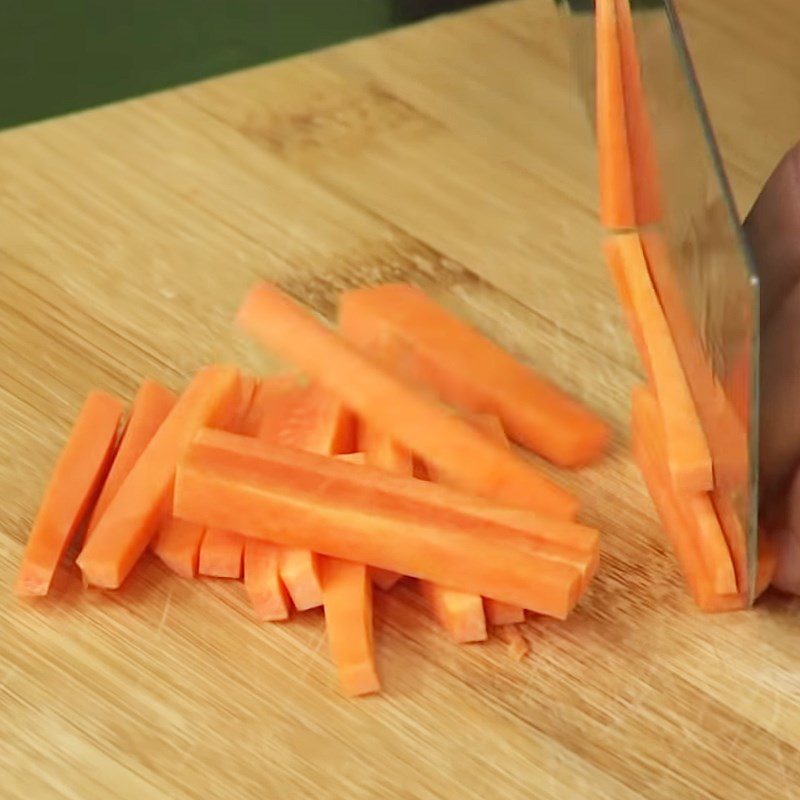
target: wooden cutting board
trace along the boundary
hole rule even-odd
[[[771,596],[753,613],[702,617],[688,603],[628,450],[628,392],[640,376],[600,254],[592,141],[570,74],[565,44],[550,0],[500,4],[304,57],[0,135],[0,494],[0,795],[12,798],[399,798],[791,798],[800,780],[800,643],[795,602]],[[601,466],[557,477],[581,495],[588,519],[604,531],[604,565],[588,598],[567,624],[531,619],[524,629],[532,654],[516,664],[499,638],[474,646],[453,646],[433,625],[412,586],[377,597],[377,652],[385,690],[381,696],[349,702],[338,695],[318,611],[283,625],[256,625],[238,583],[180,580],[147,559],[117,595],[83,590],[74,568],[63,571],[50,600],[24,605],[9,592],[40,493],[81,399],[91,386],[130,396],[144,375],[178,389],[198,365],[225,358],[262,371],[277,366],[230,329],[237,302],[256,278],[270,278],[330,317],[338,289],[385,280],[411,280],[586,401],[614,424],[616,445]],[[800,125],[796,36],[800,15],[791,0],[714,4],[685,0],[685,20],[737,194],[745,207]]]

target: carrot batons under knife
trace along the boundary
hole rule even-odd
[[[591,462],[601,455],[609,442],[610,432],[607,425],[583,406],[514,358],[502,348],[434,302],[421,289],[405,284],[391,284],[345,292],[340,300],[340,328],[344,337],[352,342],[393,339],[397,342],[387,347],[396,357],[393,371],[413,384],[431,389],[446,402],[473,412],[486,412],[496,415],[511,438],[559,465],[573,467]],[[369,354],[369,347],[360,347]]]
[[[400,380],[373,363],[276,288],[268,284],[259,284],[247,295],[237,315],[238,324],[266,346],[307,372],[310,378],[338,396],[345,405],[378,429],[388,431],[401,443],[427,461],[460,476],[464,485],[477,493],[489,492],[502,496],[504,502],[521,505],[557,517],[573,519],[579,509],[576,499],[529,464],[495,445],[454,414],[432,402]]]
[[[86,581],[90,584],[105,588],[118,588],[147,546],[161,520],[169,510],[177,459],[201,426],[212,424],[228,412],[239,382],[239,372],[232,367],[212,366],[199,371],[148,444],[113,498],[77,559]]]
[[[172,517],[168,517],[161,523],[153,550],[163,563],[178,575],[187,578],[192,578],[198,573],[198,565],[199,553],[205,530],[203,526]]]
[[[117,399],[103,392],[93,391],[87,396],[54,469],[44,495],[26,546],[14,591],[19,596],[46,595],[60,561],[87,512],[107,471],[116,441],[117,430],[124,408]]]
[[[129,417],[112,464],[89,521],[85,541],[88,541],[95,526],[154,434],[176,402],[175,395],[155,381],[146,380],[141,385],[134,399]]]
[[[615,274],[625,283],[625,293],[630,303],[630,317],[635,318],[634,338],[639,340],[650,382],[655,391],[663,420],[669,470],[677,490],[691,492],[710,491],[714,485],[711,453],[673,340],[649,273],[638,234],[632,233],[607,238],[605,246],[607,257]]]
[[[277,621],[289,619],[290,603],[288,595],[279,573],[279,565],[280,549],[271,543],[248,538],[245,542],[244,553],[244,581],[245,589],[253,607],[256,618],[265,621]]]
[[[366,566],[335,558],[323,558],[322,563],[322,582],[326,627],[331,654],[338,671],[339,683],[343,693],[348,696],[356,696],[380,691],[380,684],[375,663],[373,638],[372,585]]]

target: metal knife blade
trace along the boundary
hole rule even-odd
[[[648,262],[711,449],[715,478],[714,500],[724,528],[736,527],[743,536],[748,604],[753,600],[758,552],[759,286],[756,270],[748,247],[674,4],[672,0],[631,0],[645,106],[652,122],[653,139],[661,186],[663,221],[640,230],[643,240],[651,244]],[[578,86],[593,124],[595,117],[595,67],[594,4],[591,0],[556,0],[564,8]]]

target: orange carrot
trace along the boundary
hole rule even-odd
[[[507,642],[510,656],[516,661],[520,661],[529,653],[529,646],[527,640],[516,624],[499,626],[498,630],[501,637]]]
[[[262,342],[293,362],[341,399],[344,404],[378,429],[388,432],[407,447],[432,463],[461,477],[465,486],[478,493],[488,492],[511,504],[517,504],[561,518],[574,518],[578,505],[576,499],[529,464],[498,447],[458,417],[427,400],[411,388],[367,359],[278,290],[266,283],[253,289],[245,300],[237,317],[239,324]]]
[[[297,610],[302,611],[321,606],[323,601],[320,579],[319,559],[317,554],[305,548],[297,547],[280,547],[279,567],[281,579],[286,587]]]
[[[745,606],[745,596],[737,593],[731,558],[718,524],[715,531],[706,530],[704,535],[697,517],[697,508],[675,490],[667,470],[662,428],[656,400],[647,389],[640,387],[634,391],[632,409],[632,437],[634,454],[665,530],[670,539],[687,583],[699,607],[703,610],[731,610]]]
[[[46,595],[58,565],[88,510],[107,471],[113,452],[119,423],[123,410],[122,404],[114,397],[99,391],[91,391],[86,399],[57,462],[43,497],[28,540],[14,591],[19,596]]]
[[[369,425],[362,423],[358,427],[358,449],[364,452],[366,463],[370,466],[388,471],[399,475],[412,476],[414,471],[413,457],[409,451],[389,436]],[[388,591],[404,577],[394,572],[371,567],[370,574],[373,583],[384,591]]]
[[[477,594],[446,588],[428,581],[420,581],[419,586],[432,611],[435,618],[455,642],[462,643],[482,641],[487,639],[487,630],[482,597]]]
[[[177,458],[201,426],[215,423],[229,408],[238,384],[238,370],[225,365],[203,368],[192,381],[150,441],[111,501],[77,560],[87,583],[106,588],[117,588],[134,566],[165,514],[169,513]]]
[[[714,486],[711,454],[668,326],[648,272],[638,234],[626,234],[609,238],[606,243],[607,252],[621,265],[632,310],[638,325],[642,344],[646,351],[650,382],[654,388],[663,420],[670,473],[677,489],[689,492],[710,491]]]
[[[198,570],[199,574],[211,577],[238,579],[242,577],[242,567],[245,537],[235,531],[212,527],[208,527],[201,542],[199,551]]]
[[[89,539],[94,528],[124,480],[154,434],[176,402],[175,395],[155,381],[146,380],[141,385],[133,401],[132,408],[111,467],[90,518],[84,543]]]
[[[339,454],[335,456],[336,459],[345,462],[363,466],[367,463],[365,455],[363,452],[353,452],[355,453]]]
[[[372,565],[481,594],[557,617],[565,617],[581,596],[585,582],[597,566],[598,532],[576,524],[553,520],[528,511],[497,508],[486,502],[436,485],[296,450],[267,445],[260,441],[220,431],[203,430],[187,449],[175,482],[175,515],[203,524],[247,531],[251,536]],[[524,529],[508,523],[508,519],[520,524],[525,519]]]
[[[267,621],[276,621],[288,619],[290,611],[288,595],[279,573],[279,548],[270,543],[249,538],[245,540],[244,555],[244,586],[253,606],[256,618]]]
[[[173,517],[168,517],[161,523],[153,550],[166,566],[179,575],[186,578],[193,578],[197,572],[200,546],[205,532],[203,526]]]
[[[625,114],[625,98],[622,74],[622,67],[615,0],[596,0],[596,128],[599,165],[600,217],[602,224],[609,228],[632,228],[637,223],[631,169],[629,145]]]
[[[254,377],[245,373],[240,373],[236,394],[232,399],[228,409],[217,425],[222,429],[238,433],[243,432],[242,427],[250,412],[259,383]]]
[[[514,358],[506,351],[430,299],[421,289],[405,284],[392,284],[346,292],[340,299],[340,330],[345,338],[370,356],[374,356],[376,339],[396,356],[390,370],[417,387],[429,387],[446,402],[474,412],[488,412],[498,416],[511,438],[559,465],[574,467],[595,460],[607,446],[610,436],[609,427],[583,406]],[[385,359],[379,359],[381,365],[388,366]]]
[[[615,6],[620,56],[620,64],[624,97],[624,111],[636,222],[639,226],[659,221],[663,213],[659,173],[651,120],[646,104],[642,81],[641,67],[637,50],[635,33],[629,0],[616,0]]]
[[[340,686],[344,694],[350,697],[380,691],[380,685],[374,658],[372,601],[371,583],[365,566],[334,558],[323,558],[322,563],[322,581],[326,627],[332,657],[337,668]]]

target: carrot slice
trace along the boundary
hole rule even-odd
[[[176,396],[171,392],[153,380],[146,380],[141,385],[134,399],[129,417],[113,462],[90,518],[84,543],[89,539],[95,526],[150,440],[176,402]]]
[[[322,580],[326,628],[332,657],[337,668],[340,687],[346,696],[356,696],[380,691],[380,684],[375,664],[373,638],[372,585],[364,565],[334,558],[323,558],[322,563]]]
[[[346,339],[371,356],[375,350],[372,340],[394,339],[397,343],[387,345],[397,356],[390,370],[417,387],[429,387],[446,402],[474,412],[488,412],[498,416],[511,438],[559,465],[574,467],[593,461],[604,451],[611,436],[608,426],[578,402],[514,358],[506,351],[430,299],[422,290],[408,284],[390,284],[345,292],[340,299],[340,330]]]
[[[714,529],[709,521],[714,508],[709,511],[710,501],[705,494],[707,504],[702,504],[702,522],[698,517],[699,503],[687,502],[687,497],[676,492],[667,472],[662,426],[655,397],[644,387],[639,387],[634,391],[632,409],[632,426],[634,454],[665,530],[670,539],[687,583],[699,607],[704,610],[724,610],[745,606],[745,597],[737,593],[732,561],[719,524]]]
[[[46,595],[58,565],[88,510],[107,471],[113,452],[119,423],[124,408],[117,399],[103,392],[93,390],[87,397],[74,423],[68,439],[59,457],[44,494],[27,543],[14,591],[17,596],[31,596]]]
[[[291,361],[340,398],[344,404],[377,428],[389,433],[411,450],[432,463],[461,477],[465,486],[478,493],[488,492],[511,504],[516,504],[563,518],[574,518],[578,507],[576,499],[524,461],[498,447],[455,415],[427,400],[414,390],[367,359],[277,289],[266,283],[252,289],[241,307],[237,317],[239,324],[266,345]]]
[[[633,228],[636,224],[636,215],[625,108],[625,96],[623,84],[622,67],[615,0],[596,0],[596,120],[601,224],[610,228]]]
[[[278,621],[288,619],[290,611],[288,594],[279,574],[279,548],[270,543],[249,538],[245,540],[244,555],[244,585],[252,604],[256,618],[265,621]]]
[[[213,366],[202,369],[194,378],[148,444],[113,498],[77,559],[85,580],[90,584],[106,588],[117,588],[132,569],[165,514],[169,513],[176,463],[179,455],[201,426],[214,423],[228,410],[237,387],[239,374],[235,367]]]
[[[646,104],[632,15],[629,0],[616,0],[615,6],[624,101],[624,110],[636,221],[639,226],[658,222],[663,215],[660,179],[651,119]]]
[[[565,617],[579,599],[588,575],[597,567],[598,533],[580,525],[550,519],[528,511],[498,509],[487,503],[439,486],[304,452],[275,446],[222,431],[204,430],[194,439],[180,465],[175,486],[175,514],[203,524],[247,531],[254,537],[307,548],[323,554],[369,564],[502,600],[551,616]],[[526,528],[514,527],[504,519],[527,520]]]
[[[166,566],[182,577],[193,578],[197,572],[200,547],[205,531],[203,526],[173,517],[168,517],[161,523],[153,550]]]
[[[199,574],[211,577],[238,579],[242,577],[242,567],[245,538],[235,531],[212,527],[208,527],[205,532],[199,550],[198,570]]]
[[[714,486],[711,453],[668,326],[649,274],[638,234],[626,234],[608,238],[605,245],[609,261],[619,265],[631,306],[631,312],[635,317],[642,345],[646,352],[646,364],[651,384],[654,388],[663,420],[670,473],[677,489],[688,492],[710,491]]]
[[[481,596],[477,594],[451,589],[426,581],[420,581],[419,586],[431,609],[435,618],[455,642],[464,643],[483,641],[487,639],[486,619]]]
[[[393,439],[370,425],[362,423],[358,426],[358,447],[364,454],[367,465],[380,469],[384,469],[395,474],[407,476],[412,476],[414,472],[413,456],[408,450]],[[370,572],[371,578],[374,584],[384,591],[388,591],[400,581],[403,576],[394,572],[371,567]]]

